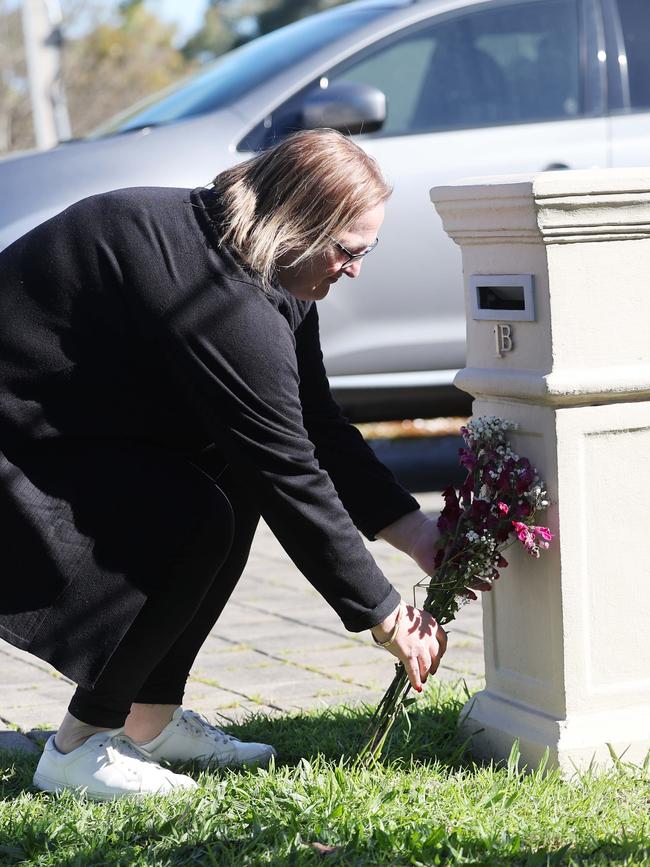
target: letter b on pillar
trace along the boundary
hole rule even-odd
[[[496,351],[499,358],[505,353],[513,350],[512,327],[508,324],[500,323],[494,327],[494,331],[496,340]]]

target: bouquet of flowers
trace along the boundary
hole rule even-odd
[[[531,557],[539,557],[542,550],[548,548],[553,536],[547,527],[534,524],[537,513],[548,506],[547,494],[537,472],[528,459],[514,453],[507,439],[507,432],[516,428],[516,424],[493,416],[473,418],[461,431],[465,444],[459,451],[460,462],[468,474],[458,490],[450,485],[443,493],[445,504],[437,523],[441,535],[436,545],[435,576],[426,579],[426,599],[421,607],[432,614],[442,627],[453,620],[462,604],[467,601],[467,588],[477,581],[490,585],[499,577],[499,570],[509,565],[502,553],[511,545],[520,543]],[[388,735],[398,715],[413,699],[407,699],[410,685],[402,662],[396,664],[395,677],[373,715],[358,760],[371,762],[380,755]]]

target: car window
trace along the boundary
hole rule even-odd
[[[331,81],[343,80],[361,83],[371,84],[383,92],[387,97],[387,117],[382,130],[383,134],[398,134],[409,130],[412,126],[418,99],[425,85],[425,79],[436,49],[436,37],[430,33],[417,34],[398,41],[378,51],[350,68],[343,73],[332,76]]]
[[[578,9],[576,0],[547,0],[513,4],[451,16],[431,26],[420,27],[385,43],[380,47],[333,73],[326,81],[346,80],[366,83],[382,90],[387,96],[387,120],[379,135],[395,135],[447,129],[575,117],[581,110],[579,59]]]
[[[386,3],[352,8],[338,7],[320,15],[306,18],[256,39],[226,54],[207,69],[161,95],[157,94],[144,105],[139,104],[104,124],[88,137],[95,137],[171,122],[204,114],[230,104],[256,86],[293,65],[334,40],[367,23],[390,12],[392,7]]]
[[[618,0],[619,10],[625,46],[630,99],[630,103],[633,108],[650,108],[650,0]]]

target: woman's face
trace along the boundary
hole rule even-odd
[[[283,287],[299,300],[316,301],[321,300],[328,294],[330,286],[344,275],[353,279],[359,274],[363,260],[359,259],[346,263],[349,256],[333,241],[325,252],[316,255],[296,265],[280,267],[279,278]],[[350,228],[334,239],[352,254],[362,253],[374,243],[384,218],[384,203],[380,204],[363,213]]]

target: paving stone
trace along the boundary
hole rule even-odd
[[[200,652],[208,652],[212,654],[228,654],[245,650],[250,650],[252,646],[243,641],[239,642],[211,633],[207,637],[203,647]]]
[[[352,672],[342,669],[334,670],[340,674],[343,682],[351,682],[368,690],[375,690],[379,689],[383,692],[388,686],[395,672],[394,666],[389,660],[386,664],[378,663],[356,667]]]
[[[334,646],[347,638],[346,634],[331,633],[313,628],[288,626],[284,623],[271,620],[258,635],[248,637],[251,645],[267,652],[281,656],[286,651],[299,647],[310,648],[322,646]],[[218,635],[236,643],[242,638],[241,631],[233,628],[222,630],[220,623],[216,628],[219,630]]]
[[[244,722],[251,717],[261,714],[268,717],[276,716],[287,712],[286,708],[271,707],[267,705],[250,702],[243,702],[237,706],[218,713],[215,725],[225,727],[229,722],[240,723]]]
[[[293,681],[284,684],[274,703],[295,705],[303,697],[329,697],[346,694],[353,694],[366,697],[371,690],[363,685],[349,683],[330,678],[320,678],[315,675],[302,681]],[[268,694],[273,696],[273,685],[269,685]]]
[[[52,676],[46,672],[43,672],[33,668],[29,671],[26,671],[26,666],[17,662],[11,657],[0,656],[0,688],[3,695],[7,689],[22,691],[42,687],[49,687],[52,682]],[[30,680],[25,680],[27,675]]]
[[[273,707],[269,705],[253,701],[241,694],[237,694],[216,688],[204,688],[203,684],[190,681],[186,689],[184,700],[184,706],[189,707],[201,714],[209,721],[219,726],[230,721],[237,721],[252,713],[260,713],[271,715],[279,713],[282,709]]]
[[[241,648],[227,654],[219,649],[212,649],[206,646],[201,651],[195,663],[195,669],[213,675],[217,680],[220,671],[233,672],[242,672],[249,669],[265,668],[273,664],[273,660],[263,652],[255,648]]]
[[[343,704],[352,707],[376,704],[381,697],[382,692],[378,690],[374,691],[353,689],[341,684],[341,688],[325,691],[320,691],[312,695],[306,695],[299,692],[292,696],[285,696],[284,700],[287,701],[287,709],[293,711],[308,710],[332,707]]]
[[[201,674],[197,672],[192,674],[185,690],[184,705],[203,712],[201,708],[215,709],[220,711],[224,709],[235,707],[242,702],[251,701],[250,697],[243,688],[235,691],[222,688],[208,678],[204,680]]]
[[[416,497],[423,511],[436,516],[442,509],[444,505],[444,498],[440,492],[425,492],[416,494]]]
[[[217,682],[221,689],[239,690],[249,696],[263,701],[267,695],[271,694],[277,697],[285,688],[290,690],[296,685],[306,685],[307,689],[315,690],[321,688],[328,688],[332,682],[337,683],[332,678],[294,666],[275,662],[272,667],[265,669],[252,669],[245,672],[221,672]]]
[[[55,729],[59,724],[65,713],[68,703],[64,701],[56,702],[48,701],[7,707],[3,701],[2,712],[2,719],[24,731],[37,727],[50,728]]]
[[[0,731],[0,750],[4,750],[30,754],[36,754],[40,752],[38,746],[24,734],[16,731]]]
[[[27,734],[25,735],[39,747],[43,747],[49,738],[56,733],[56,729],[33,729],[25,733]]]
[[[45,674],[56,680],[70,684],[72,683],[69,679],[59,673],[51,666],[47,663],[22,650],[16,648],[0,639],[0,671],[3,671],[5,665],[11,665],[12,662],[22,663],[24,667],[23,670],[33,672],[36,677]]]
[[[321,670],[335,670],[340,673],[344,668],[348,670],[348,676],[353,677],[353,670],[355,666],[370,665],[383,660],[385,654],[372,646],[365,646],[354,643],[350,643],[342,648],[340,645],[326,646],[318,649],[288,648],[280,654],[288,660],[297,659],[303,664],[316,667]]]

